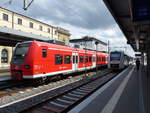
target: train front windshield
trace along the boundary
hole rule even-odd
[[[18,44],[16,48],[15,49],[14,54],[12,58],[12,63],[16,63],[14,64],[18,63],[16,64],[22,64],[26,54],[30,45],[30,43],[26,43],[28,44]]]
[[[121,54],[122,53],[111,53],[110,58],[110,60],[120,60]]]

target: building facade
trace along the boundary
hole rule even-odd
[[[70,43],[73,43],[71,45],[75,47],[76,46],[78,46],[80,48],[84,48],[92,50],[95,50],[103,52],[108,52],[108,44],[104,42],[93,37],[85,36],[85,37],[78,39],[72,39],[71,38]]]
[[[69,42],[69,38],[71,34],[70,35],[69,31],[62,28],[56,27],[50,25],[34,19],[20,14],[14,12],[0,7],[0,27],[5,27],[11,29],[16,30],[33,34],[41,36],[50,38],[50,40],[55,40],[65,42],[63,43],[68,44]],[[10,63],[12,55],[13,49],[12,47],[2,46],[0,46],[0,58],[1,56],[0,63],[0,68],[3,67],[8,67]]]

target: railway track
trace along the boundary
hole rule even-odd
[[[88,97],[88,96],[94,92],[99,88],[112,79],[116,74],[117,73],[112,73],[108,74],[104,74],[103,76],[96,76],[86,80],[86,82],[84,82],[75,87],[67,89],[67,90],[62,93],[56,95],[52,97],[48,97],[45,99],[44,99],[37,103],[32,104],[31,106],[27,108],[20,111],[19,113],[52,113],[64,113],[68,111],[83,100],[84,99]]]
[[[33,84],[29,82],[27,82],[21,81],[21,82],[10,80],[8,81],[4,81],[0,82],[0,98],[7,96],[9,96],[17,94],[19,92],[23,92],[28,89],[32,89],[32,88],[44,85],[45,84],[40,84],[36,85],[38,84]],[[76,76],[82,76],[80,75],[84,76],[84,73],[81,73]],[[93,71],[87,73],[88,75],[93,74]],[[57,80],[53,80],[49,82],[48,83],[48,84],[52,82],[53,83]],[[109,71],[106,69],[104,70],[102,71],[104,72]],[[75,76],[71,74],[70,74],[70,76]],[[48,82],[44,83],[47,84],[47,83]],[[57,81],[59,81],[58,79]]]
[[[0,83],[0,90],[4,90],[5,89],[15,87],[20,85],[24,85],[23,84],[22,82],[8,81],[6,82]]]

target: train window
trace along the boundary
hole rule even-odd
[[[73,56],[73,63],[75,63],[75,56]]]
[[[66,64],[70,64],[71,62],[71,56],[69,55],[65,55],[64,58],[64,63]]]
[[[45,58],[47,57],[47,50],[46,49],[42,49],[42,57]]]
[[[105,61],[105,58],[103,56],[103,61]]]
[[[88,62],[88,56],[85,57],[85,62]]]
[[[96,57],[92,57],[92,61],[95,62],[96,61]]]
[[[55,64],[57,65],[58,64],[62,64],[62,55],[56,54],[55,57]]]
[[[103,61],[105,61],[105,58],[103,56]]]
[[[99,62],[99,57],[97,57],[97,62]]]
[[[92,57],[89,57],[89,62],[92,62]]]
[[[76,56],[76,63],[78,63],[78,56]]]
[[[8,15],[4,13],[3,14],[3,20],[8,21]]]
[[[83,63],[83,58],[84,60],[83,56],[81,56],[79,57],[80,63]]]

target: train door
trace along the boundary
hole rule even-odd
[[[92,68],[95,68],[96,66],[96,55],[93,55],[92,58]]]
[[[78,70],[78,53],[73,53],[72,58],[73,58],[72,65],[72,70],[74,71]]]

